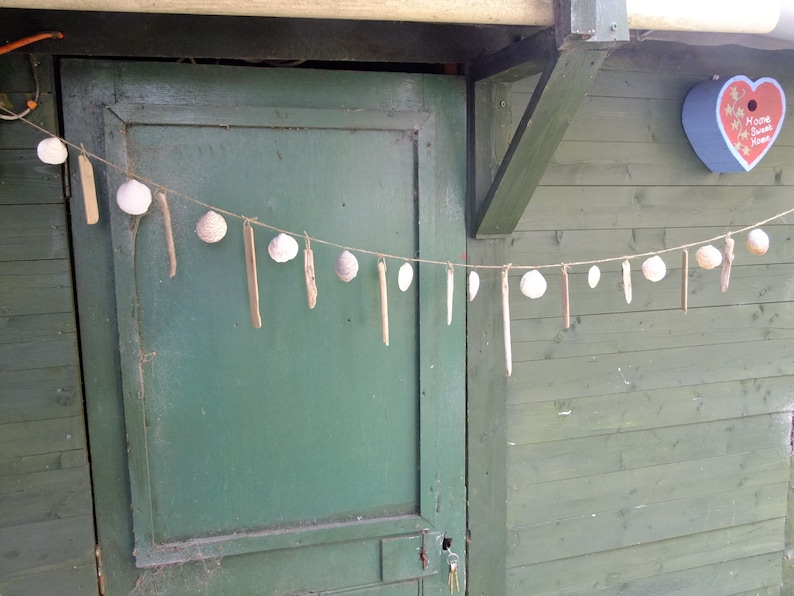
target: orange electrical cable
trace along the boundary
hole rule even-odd
[[[2,46],[0,46],[0,55],[5,54],[26,45],[47,39],[64,39],[64,33],[57,31],[50,31],[48,32],[42,32],[34,35],[28,36]]]

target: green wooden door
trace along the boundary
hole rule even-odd
[[[191,65],[67,61],[63,66],[65,125],[68,139],[108,161],[95,160],[100,196],[100,225],[86,227],[80,201],[73,200],[73,230],[98,524],[109,593],[123,593],[134,580],[140,593],[293,594],[353,590],[357,593],[428,594],[448,592],[447,554],[440,547],[444,535],[461,551],[465,532],[464,441],[464,297],[461,271],[451,326],[446,323],[446,266],[414,262],[415,281],[405,293],[397,288],[397,271],[406,258],[444,262],[463,257],[463,87],[457,79],[419,75],[322,72]],[[116,207],[115,190],[132,176],[168,196],[178,269],[170,278],[162,209],[155,202],[144,216],[130,216]],[[302,256],[283,264],[269,259],[268,244],[279,229],[291,232],[303,246],[311,238],[318,290],[317,308],[308,308]],[[243,234],[247,224],[254,229],[262,326],[251,325]],[[196,237],[196,222],[211,207],[223,214],[229,228],[223,240],[209,245]],[[390,345],[383,344],[378,259],[386,254]],[[335,274],[335,261],[345,247],[358,258],[359,276],[345,284]],[[76,174],[74,198],[83,196]],[[429,558],[425,567],[419,556],[423,546]]]

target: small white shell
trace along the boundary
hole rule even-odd
[[[410,262],[405,262],[400,268],[398,272],[398,286],[401,291],[405,292],[410,286],[412,282],[414,276],[414,272],[413,267]]]
[[[536,269],[529,271],[522,276],[520,283],[520,291],[526,296],[532,299],[535,299],[543,296],[547,288],[547,283],[543,275]]]
[[[696,253],[696,260],[699,266],[704,269],[712,269],[718,266],[722,263],[722,254],[720,250],[710,244],[699,248]]]
[[[601,273],[600,268],[596,265],[592,265],[588,272],[588,284],[591,289],[596,287],[600,281]]]
[[[650,281],[657,282],[663,279],[666,274],[666,266],[663,260],[658,254],[645,260],[642,266],[642,272],[644,277]]]
[[[222,215],[214,211],[208,211],[198,221],[196,227],[196,232],[200,239],[207,243],[215,243],[221,240],[225,235],[227,231],[227,224]]]
[[[148,187],[134,179],[132,179],[121,185],[117,191],[116,197],[117,203],[120,209],[125,212],[132,215],[141,215],[146,213],[152,201],[152,193]]]
[[[759,255],[763,255],[768,251],[770,243],[769,236],[764,231],[759,228],[755,228],[748,233],[746,240],[746,247],[752,254]]]
[[[353,254],[346,250],[344,250],[337,259],[335,267],[336,273],[341,281],[348,282],[355,278],[358,272],[359,266],[357,258]]]
[[[55,137],[48,137],[39,142],[37,146],[37,154],[39,159],[46,164],[56,165],[64,163],[68,156],[68,152],[67,148],[61,140]]]
[[[468,298],[470,302],[474,300],[477,295],[480,285],[480,276],[476,270],[472,270],[468,276]]]
[[[268,251],[271,258],[278,263],[283,263],[291,260],[295,258],[299,251],[299,246],[297,241],[292,236],[282,233],[280,233],[271,240],[268,246]]]

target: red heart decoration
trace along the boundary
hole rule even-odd
[[[688,94],[684,102],[682,113],[682,122],[691,145],[702,161],[714,172],[734,172],[749,171],[759,162],[771,147],[781,130],[785,115],[785,95],[778,82],[770,78],[762,78],[754,82],[741,74],[726,81],[709,81],[695,86]]]
[[[736,76],[729,80],[725,85],[719,99],[719,121],[723,136],[731,151],[746,171],[751,170],[769,150],[780,131],[785,113],[785,101],[783,91],[775,79],[763,78],[755,82],[743,76]]]

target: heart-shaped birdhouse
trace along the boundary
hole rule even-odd
[[[726,81],[709,81],[695,86],[688,94],[683,104],[682,117],[683,126],[690,143],[698,156],[711,171],[720,173],[749,171],[759,162],[771,147],[781,130],[785,115],[785,94],[777,81],[770,78],[763,78],[753,81],[744,76],[736,76]]]

